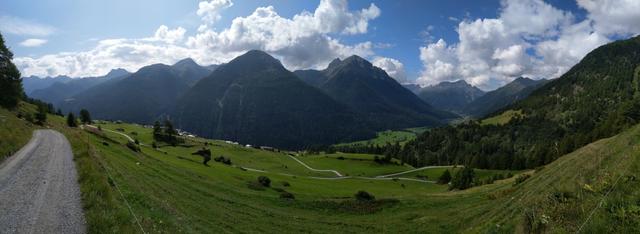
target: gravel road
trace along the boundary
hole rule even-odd
[[[37,130],[28,144],[15,154],[0,165],[0,233],[85,233],[86,229],[82,209],[79,186],[77,180],[77,174],[70,145],[66,138],[58,132],[51,130]]]

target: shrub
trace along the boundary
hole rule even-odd
[[[270,187],[271,180],[268,177],[264,176],[260,176],[258,177],[258,181],[262,186],[266,187]]]
[[[471,187],[474,185],[475,177],[475,172],[473,168],[466,166],[464,168],[458,171],[452,179],[451,181],[450,190],[455,189],[463,190]]]
[[[158,147],[156,142],[154,140],[152,143],[152,147],[155,149],[159,148]]]
[[[77,121],[73,113],[68,113],[67,118],[67,125],[70,127],[77,127]]]
[[[140,147],[138,145],[131,141],[130,141],[128,142],[127,142],[126,146],[130,149],[136,152],[140,152]]]
[[[137,145],[141,144],[140,143],[138,139],[134,139],[134,143]]]
[[[282,186],[286,187],[290,187],[290,185],[287,181],[283,181],[281,182]]]
[[[449,171],[450,170],[445,170],[442,175],[438,178],[438,184],[448,184],[451,180],[451,175]]]
[[[515,185],[517,185],[527,180],[530,176],[529,174],[524,174],[519,176],[515,179],[514,184]]]
[[[359,201],[371,201],[375,200],[375,196],[365,191],[361,191],[363,190],[359,191],[353,196]]]
[[[280,198],[284,199],[288,199],[292,200],[296,198],[295,197],[293,194],[286,191],[284,191],[280,193]]]
[[[336,158],[339,160],[344,160],[346,159],[342,156],[340,156]]]
[[[232,163],[230,158],[224,158],[222,162],[227,165],[231,165]]]

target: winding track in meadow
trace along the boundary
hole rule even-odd
[[[71,147],[65,136],[55,130],[35,130],[31,140],[19,151],[0,164],[0,233],[86,233],[86,225],[82,209],[79,184]]]

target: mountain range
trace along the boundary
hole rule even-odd
[[[208,66],[200,66],[188,57],[172,65],[157,64],[146,66],[133,73],[117,69],[104,76],[78,79],[64,78],[49,78],[57,81],[48,86],[34,81],[41,88],[31,91],[31,96],[54,104],[65,112],[77,112],[81,109],[88,109],[94,118],[150,124],[157,120],[170,119],[181,129],[206,137],[230,140],[257,145],[266,145],[287,148],[302,148],[314,145],[326,145],[340,142],[365,139],[374,136],[377,131],[412,127],[439,126],[468,113],[463,108],[482,97],[482,91],[462,81],[446,83],[420,89],[420,97],[397,82],[384,71],[359,56],[352,56],[343,60],[335,59],[324,70],[302,70],[290,72],[276,59],[261,51],[253,50],[225,64]]]
[[[476,168],[509,169],[532,168],[546,164],[565,154],[569,153],[580,147],[600,139],[610,137],[640,122],[640,35],[630,39],[617,41],[601,46],[587,54],[582,60],[559,78],[549,81],[537,81],[521,78],[502,88],[495,91],[495,95],[487,94],[473,102],[507,104],[508,106],[487,115],[490,119],[501,121],[468,121],[457,125],[434,129],[426,132],[414,141],[406,144],[404,151],[406,160],[414,160],[415,155],[421,155],[419,162],[430,164],[444,164],[462,162]],[[522,93],[530,95],[523,99]],[[442,144],[438,142],[453,142],[450,144]],[[485,110],[476,113],[490,113]],[[488,104],[484,107],[496,108]],[[418,162],[413,166],[422,166]],[[505,99],[508,95],[513,99]]]
[[[442,82],[436,85],[421,88],[417,93],[420,98],[426,102],[437,108],[460,114],[466,113],[465,107],[472,102],[486,93],[475,86],[472,86],[463,80],[453,82]]]
[[[373,132],[362,118],[346,106],[338,102],[314,87],[307,85],[291,72],[285,69],[280,62],[264,52],[254,50],[238,57],[217,69],[211,74],[199,82],[178,101],[175,117],[177,125],[182,129],[204,136],[254,144],[284,147],[300,147],[315,144],[328,144],[347,139],[357,139],[373,136]]]
[[[479,118],[495,112],[529,96],[531,93],[545,84],[549,81],[545,79],[535,80],[523,77],[519,77],[506,85],[479,97],[467,104],[464,108],[464,112],[468,115]]]
[[[57,78],[47,78],[55,82],[47,87],[44,87],[34,90],[28,94],[29,96],[55,105],[56,106],[60,106],[64,100],[65,100],[92,87],[112,79],[119,79],[130,74],[129,72],[123,69],[113,69],[106,75],[98,77],[75,78],[73,79],[69,78],[65,79]]]
[[[300,78],[308,84],[317,87],[334,99],[345,104],[363,115],[376,126],[380,129],[393,129],[420,126],[432,126],[440,124],[444,120],[457,118],[457,115],[437,109],[423,101],[392,78],[383,70],[374,66],[366,60],[357,56],[351,56],[344,60],[336,59],[331,62],[327,68],[321,71],[308,70],[295,72]]]
[[[525,98],[535,90],[549,81],[545,79],[535,80],[523,77],[519,77],[504,86],[492,91],[486,92],[461,80],[453,82],[446,81],[432,86],[421,87],[415,84],[403,84],[405,88],[415,93],[424,101],[439,109],[452,112],[463,116],[467,116],[475,118],[481,118],[504,108],[517,101]]]

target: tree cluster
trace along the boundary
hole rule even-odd
[[[164,142],[173,146],[178,145],[176,144],[182,143],[183,140],[178,137],[178,133],[177,131],[173,126],[172,122],[168,120],[164,120],[164,125],[161,125],[159,121],[155,121],[153,128],[153,136],[155,140],[160,142]]]
[[[2,34],[0,34],[0,106],[2,107],[11,109],[16,107],[18,103],[24,96],[22,85],[21,75],[19,71],[16,66],[12,62],[13,54],[8,48],[5,44]]]

